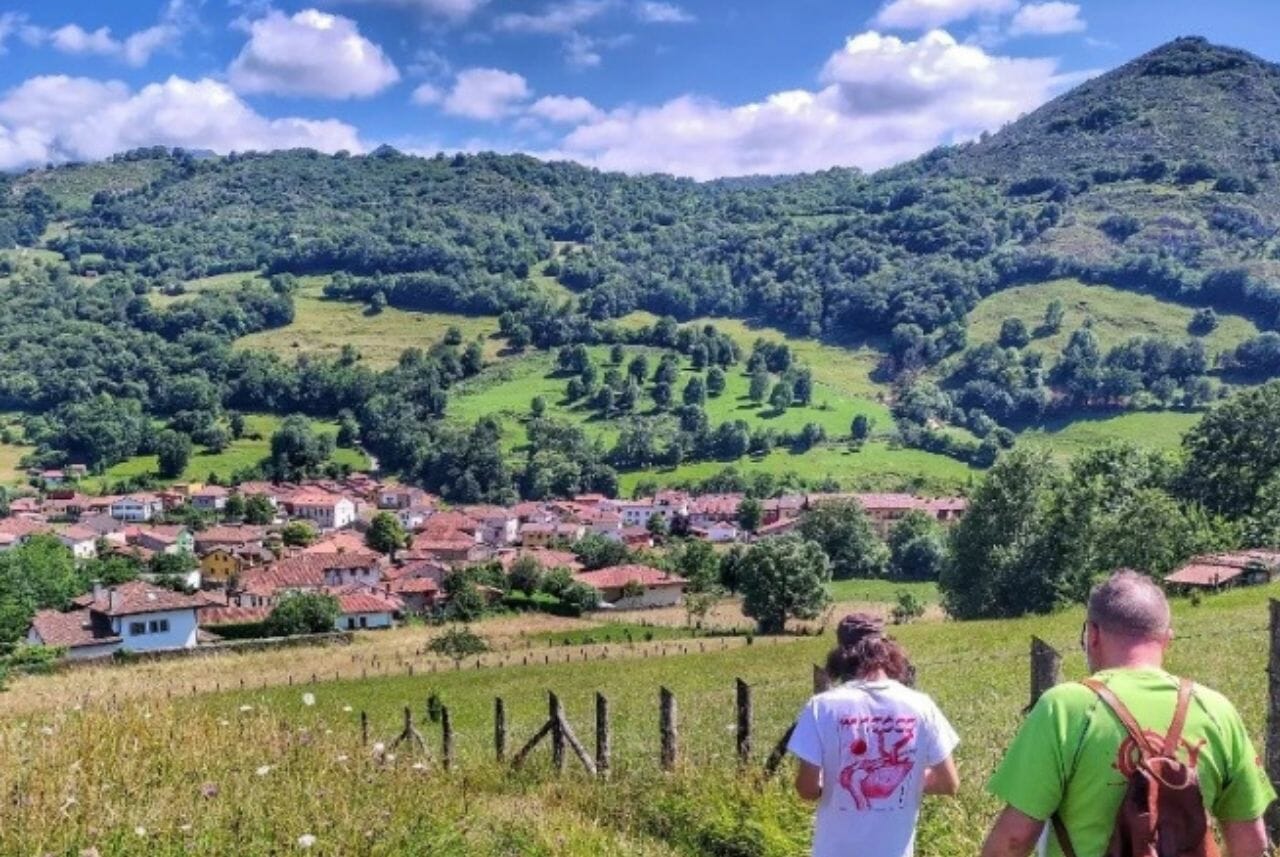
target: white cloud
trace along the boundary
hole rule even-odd
[[[632,172],[667,172],[703,179],[731,175],[802,172],[846,164],[874,170],[914,157],[940,144],[964,140],[1012,120],[1048,99],[1059,84],[1055,61],[995,56],[975,46],[958,44],[946,31],[932,31],[911,42],[869,31],[854,37],[828,59],[821,73],[822,89],[781,91],[756,102],[731,107],[688,94],[654,107],[623,107],[577,126],[548,157],[567,157],[604,168]]]
[[[566,61],[572,68],[583,69],[597,67],[602,63],[603,59],[596,39],[574,31],[565,39],[564,48]]]
[[[601,15],[614,5],[613,0],[564,0],[547,6],[540,13],[508,13],[495,18],[494,25],[497,29],[506,31],[548,34],[567,34],[579,26]]]
[[[1040,35],[1054,35],[1081,32],[1087,28],[1086,22],[1080,16],[1081,8],[1078,4],[1051,0],[1049,2],[1029,4],[1020,8],[1013,18],[1010,27],[1011,35],[1035,34]]]
[[[0,54],[6,53],[6,43],[9,37],[19,31],[25,20],[25,16],[19,13],[11,12],[0,13]]]
[[[443,109],[447,113],[473,119],[490,121],[499,119],[511,114],[532,94],[525,78],[518,74],[491,68],[470,68],[457,74],[453,87],[443,101]]]
[[[156,145],[213,150],[219,152],[307,147],[329,152],[345,149],[358,152],[365,149],[353,127],[337,120],[313,120],[288,117],[271,119],[258,114],[223,83],[209,79],[193,81],[177,77],[133,91],[124,83],[58,75],[31,78],[0,96],[0,169],[13,169],[53,161],[101,159],[125,149]]]
[[[1018,7],[1018,0],[891,0],[878,13],[872,22],[878,26],[891,29],[931,29],[979,15],[989,16],[1011,12]]]
[[[93,55],[113,57],[135,67],[145,66],[156,51],[176,46],[184,34],[195,22],[195,10],[184,0],[169,0],[157,24],[120,39],[113,36],[109,27],[100,27],[91,31],[73,22],[52,30],[32,25],[23,25],[19,33],[26,43],[35,46],[47,43],[60,52],[77,55]],[[4,16],[0,16],[0,49],[6,34]],[[14,17],[9,21],[10,31],[24,21],[25,17]]]
[[[380,47],[362,36],[355,22],[347,18],[306,8],[289,18],[276,10],[251,23],[249,40],[228,69],[229,80],[237,90],[250,93],[264,92],[340,99],[373,95],[398,81],[399,72]]]
[[[646,23],[690,23],[696,20],[694,16],[676,4],[654,0],[644,0],[635,7],[635,13],[638,19]]]
[[[333,2],[360,3],[400,8],[416,11],[432,16],[459,21],[468,18],[486,4],[489,0],[333,0]]]
[[[538,118],[557,123],[576,125],[584,122],[596,120],[605,116],[602,111],[585,98],[562,96],[547,96],[539,99],[528,108],[528,113]]]
[[[412,103],[425,106],[437,104],[443,101],[445,96],[444,92],[438,87],[429,83],[423,83],[414,90],[411,95],[411,99]]]

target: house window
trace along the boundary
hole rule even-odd
[[[167,633],[169,630],[169,622],[166,618],[159,620],[151,620],[149,624],[149,633]]]
[[[367,628],[367,617],[361,616],[359,619],[359,626],[362,628]]]
[[[131,622],[129,625],[129,634],[132,636],[140,636],[146,634],[146,622]]]
[[[355,619],[351,617],[348,617],[347,622],[347,630],[353,630],[356,626]]]

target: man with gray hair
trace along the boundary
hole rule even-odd
[[[983,845],[982,857],[1027,857],[1039,842],[1043,854],[1097,857],[1107,853],[1120,806],[1139,754],[1129,732],[1101,696],[1110,693],[1127,709],[1150,739],[1163,740],[1179,709],[1180,681],[1163,670],[1163,659],[1172,637],[1170,608],[1161,588],[1147,576],[1122,569],[1091,591],[1081,642],[1097,691],[1081,683],[1065,683],[1046,692],[1029,714],[987,787],[1005,806]],[[1188,684],[1190,697],[1175,758],[1197,773],[1206,811],[1218,820],[1228,857],[1265,857],[1267,841],[1261,815],[1276,797],[1236,709],[1223,696],[1202,686]]]

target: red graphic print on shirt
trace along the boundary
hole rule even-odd
[[[861,716],[841,719],[841,726],[850,730],[851,738],[845,746],[848,763],[842,767],[839,778],[840,785],[852,798],[855,810],[897,809],[903,805],[905,783],[914,768],[916,721],[915,717]]]

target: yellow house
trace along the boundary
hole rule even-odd
[[[225,584],[240,573],[247,565],[246,560],[225,548],[217,547],[205,554],[200,560],[200,568],[203,581],[208,583]]]

